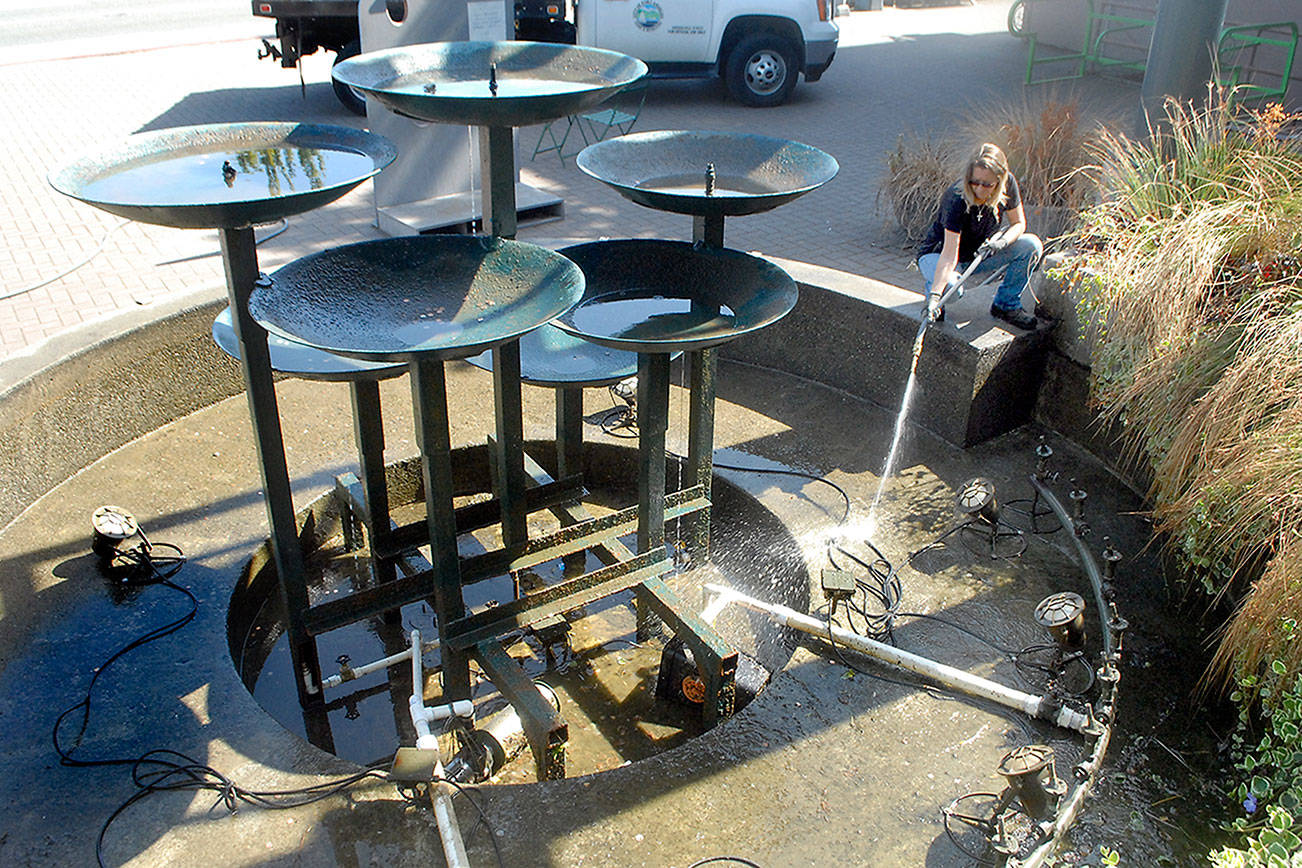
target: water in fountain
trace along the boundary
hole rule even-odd
[[[900,406],[895,423],[892,442],[880,477],[878,486],[870,507],[866,524],[867,535],[871,537],[875,532],[877,524],[877,510],[888,480],[894,472],[905,423],[910,409],[916,385],[918,364],[926,331],[931,322],[925,315],[913,343],[909,372]]]

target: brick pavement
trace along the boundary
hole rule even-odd
[[[124,221],[55,193],[44,181],[48,172],[76,154],[141,130],[217,121],[288,120],[360,125],[336,104],[328,82],[329,56],[307,58],[305,95],[300,95],[297,73],[254,59],[255,39],[75,59],[16,62],[0,66],[0,92],[12,109],[0,135],[0,294],[0,314],[0,357],[41,352],[41,341],[90,321],[194,290],[220,294],[223,281],[216,232],[172,229]],[[831,153],[841,164],[840,176],[823,188],[772,212],[729,221],[728,246],[817,263],[914,288],[918,277],[907,273],[910,252],[874,201],[886,154],[903,132],[947,129],[975,107],[997,100],[1020,99],[1025,47],[1002,30],[1008,0],[991,0],[971,6],[855,13],[843,20],[842,43],[835,62],[822,82],[799,85],[791,104],[772,110],[746,109],[729,100],[718,82],[654,82],[638,129],[703,129],[756,132],[807,142]],[[528,160],[540,128],[520,132],[522,180],[565,197],[565,221],[523,229],[521,238],[687,237],[690,219],[637,207],[552,155]],[[331,205],[291,219],[286,230],[260,247],[260,262],[265,271],[324,247],[377,236],[369,184]],[[1089,100],[1132,99],[1134,83],[1089,78],[1077,85]],[[103,249],[77,271],[38,289],[21,291],[74,265],[99,249]]]

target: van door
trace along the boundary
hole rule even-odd
[[[714,0],[581,0],[577,9],[579,42],[628,54],[648,62],[676,62],[699,63],[715,59],[706,55],[710,45]]]

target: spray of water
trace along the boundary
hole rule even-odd
[[[877,527],[877,510],[888,480],[894,472],[904,428],[916,388],[917,370],[925,335],[931,321],[925,315],[913,343],[909,372],[900,406],[895,423],[892,442],[879,480],[879,484],[868,513],[867,524],[868,534],[870,538]]]

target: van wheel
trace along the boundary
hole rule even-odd
[[[780,105],[787,100],[797,83],[797,51],[789,40],[772,33],[757,33],[742,38],[729,55],[725,71],[725,77],[728,88],[733,97],[745,105],[756,107],[768,107]]]
[[[332,78],[332,85],[336,96],[341,104],[351,112],[360,116],[366,116],[365,97],[352,88]],[[339,49],[332,64],[337,64],[360,53],[360,40],[354,40]]]

